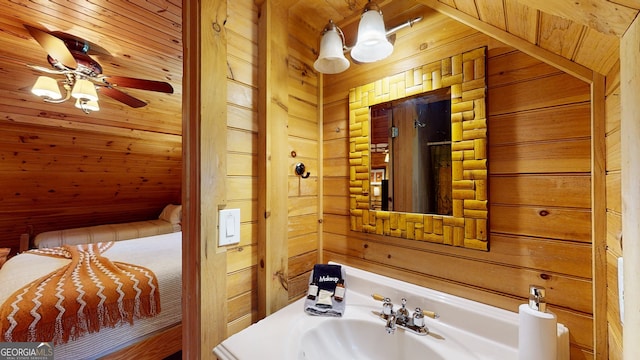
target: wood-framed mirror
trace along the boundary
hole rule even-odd
[[[489,247],[488,228],[487,128],[486,115],[486,46],[449,57],[351,89],[349,93],[350,167],[350,204],[351,230],[388,236],[437,243],[486,251]],[[389,172],[371,167],[370,123],[372,106],[444,88],[450,88],[451,100],[451,193],[452,208],[451,215],[412,213],[371,209],[372,196],[380,196],[381,192],[370,185],[379,178],[383,178]]]

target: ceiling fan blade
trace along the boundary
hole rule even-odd
[[[34,70],[51,74],[66,74],[70,72],[69,70],[60,70],[48,67],[46,67],[38,65],[26,64],[26,66]]]
[[[52,35],[47,32],[25,24],[24,26],[35,40],[41,45],[48,54],[48,55],[61,63],[68,68],[74,69],[77,67],[77,63],[74,57],[65,44],[64,41]]]
[[[137,89],[160,92],[172,94],[173,92],[173,87],[169,83],[165,82],[151,80],[147,80],[127,77],[117,76],[104,76],[100,78],[108,84],[113,86],[130,88]]]
[[[114,88],[104,86],[106,87],[99,87],[99,91],[100,93],[112,98],[134,108],[138,108],[143,107],[147,105],[147,103],[134,97]]]

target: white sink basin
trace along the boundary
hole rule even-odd
[[[303,333],[300,344],[298,359],[311,360],[341,359],[350,360],[364,359],[373,360],[424,358],[434,360],[447,359],[425,343],[423,337],[399,329],[393,334],[387,334],[384,328],[385,324],[382,320],[373,319],[375,321],[356,319],[331,319]]]
[[[400,359],[516,360],[518,341],[518,317],[515,313],[350,267],[345,266],[347,292],[345,298],[346,310],[341,318],[314,316],[304,313],[304,299],[300,299],[238,333],[231,336],[213,349],[213,353],[221,360],[242,360],[265,359],[269,360],[364,359],[372,360],[383,359]],[[372,293],[382,294],[392,300],[397,308],[402,298],[407,298],[407,307],[411,310],[416,307],[436,312],[441,316],[437,319],[425,318],[425,323],[431,332],[424,337],[399,328],[392,334],[387,334],[384,321],[373,313],[381,311],[382,303],[371,298]],[[565,344],[568,353],[568,335]]]

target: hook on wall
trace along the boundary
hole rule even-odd
[[[308,178],[310,176],[310,172],[306,172],[306,175],[305,172],[305,165],[302,163],[297,163],[295,166],[295,173],[300,176],[304,179]]]

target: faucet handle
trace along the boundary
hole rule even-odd
[[[417,307],[414,312],[413,315],[413,324],[418,327],[424,327],[424,315],[422,309],[419,307]]]
[[[390,298],[385,298],[383,304],[383,314],[385,315],[389,315],[393,314],[393,305],[391,302]]]
[[[398,311],[398,316],[404,318],[405,321],[409,316],[409,312],[407,308],[406,307],[407,300],[406,298],[402,298],[401,300],[401,304],[402,306]]]

